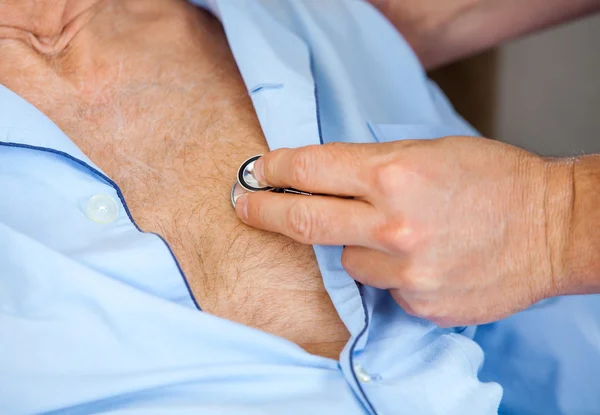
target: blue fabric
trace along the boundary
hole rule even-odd
[[[326,287],[339,314],[352,336],[337,361],[308,354],[290,341],[201,312],[168,246],[159,236],[141,232],[133,222],[117,185],[86,157],[54,123],[17,95],[0,85],[0,412],[10,414],[48,413],[191,414],[496,414],[503,393],[499,383],[508,385],[502,412],[535,413],[536,404],[547,402],[543,414],[599,412],[599,394],[592,393],[599,373],[598,302],[595,297],[562,300],[483,328],[442,329],[404,313],[385,291],[357,286],[340,265],[341,247],[314,246]],[[360,1],[240,0],[195,1],[219,17],[270,147],[294,147],[332,141],[368,142],[478,134],[454,112],[438,88],[428,80],[412,51],[390,24],[369,5]],[[104,193],[120,201],[119,219],[105,226],[88,220],[83,207],[91,196]],[[563,315],[575,316],[560,330],[544,330]],[[371,376],[371,382],[360,382],[353,368],[358,364]],[[492,357],[481,373],[487,384],[477,378],[486,351]],[[579,344],[577,357],[564,358],[573,344]]]

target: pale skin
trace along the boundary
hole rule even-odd
[[[257,178],[269,185],[345,197],[283,195],[266,192],[251,193],[238,199],[236,209],[238,215],[247,225],[286,235],[305,244],[344,245],[342,264],[351,277],[364,284],[387,290],[407,313],[430,320],[443,327],[488,323],[508,316],[546,298],[562,295],[600,293],[600,155],[560,159],[548,159],[502,143],[481,138],[447,137],[435,140],[369,144],[336,144],[277,150],[266,154],[254,165]],[[426,67],[434,67],[523,34],[600,9],[598,0],[566,1],[457,0],[403,1],[389,0],[374,2],[407,38]]]

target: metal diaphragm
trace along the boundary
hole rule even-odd
[[[261,154],[252,157],[243,162],[238,170],[237,180],[242,187],[246,190],[250,192],[263,191],[271,190],[272,187],[263,184],[258,181],[254,175],[254,165],[256,161],[263,155]]]

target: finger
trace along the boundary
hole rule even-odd
[[[290,187],[309,192],[345,196],[365,197],[372,186],[373,167],[374,160],[372,156],[382,151],[375,146],[385,146],[385,144],[363,144],[333,143],[323,145],[308,146],[295,149],[281,149],[265,154],[255,164],[255,172],[257,179],[275,187],[285,188]]]
[[[377,250],[360,246],[347,246],[342,253],[342,265],[351,277],[362,284],[382,289],[396,288],[401,285],[401,278],[406,267],[406,257],[393,256]]]
[[[236,213],[248,225],[268,231],[280,233],[304,244],[343,245],[349,244],[370,246],[372,242],[372,235],[377,226],[377,213],[371,205],[362,201],[320,196],[304,196],[289,194],[281,194],[270,192],[257,192],[246,194],[239,197],[236,203]]]

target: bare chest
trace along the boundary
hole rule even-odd
[[[115,51],[106,55],[95,70],[79,70],[68,82],[45,71],[53,92],[42,94],[33,87],[14,86],[15,90],[51,117],[88,156],[120,186],[134,219],[143,230],[161,234],[172,248],[198,301],[205,311],[285,337],[316,353],[335,357],[348,336],[324,289],[319,270],[311,247],[301,246],[284,237],[248,228],[237,219],[231,206],[229,194],[239,164],[247,157],[267,151],[267,146],[244,86],[223,36],[212,21],[202,29],[214,33],[204,40],[193,32],[179,32],[173,43],[140,41],[133,49]],[[94,88],[69,87],[82,82]]]

